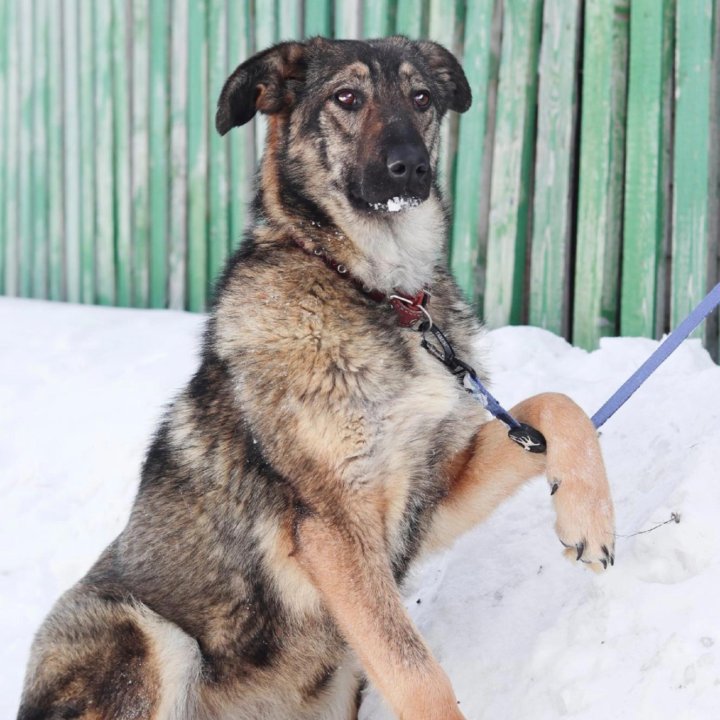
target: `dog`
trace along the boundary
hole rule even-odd
[[[484,377],[477,349],[482,327],[446,268],[447,212],[436,181],[440,124],[447,111],[464,112],[471,106],[471,90],[458,60],[439,44],[398,37],[367,41],[313,40],[278,44],[248,59],[228,78],[219,98],[215,125],[221,135],[250,121],[258,111],[268,115],[267,135],[251,226],[218,282],[199,369],[168,410],[150,445],[128,525],[81,580],[59,599],[34,639],[18,720],[142,718],[156,720],[348,720],[356,717],[365,678],[373,683],[399,718],[453,720],[463,718],[449,681],[403,608],[400,588],[411,564],[472,528],[529,478],[545,473],[551,488],[558,536],[573,557],[601,570],[613,561],[613,506],[595,428],[582,410],[565,395],[541,394],[518,404],[511,413],[546,436],[546,453],[530,453],[507,438],[507,428],[464,390],[456,375],[421,345],[422,331],[440,327],[455,353]]]

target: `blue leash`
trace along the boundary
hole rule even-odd
[[[681,343],[720,303],[720,282],[708,294],[696,307],[670,334],[643,364],[638,369],[610,398],[592,417],[592,421],[596,428],[601,427],[632,395],[642,384],[669,356]]]
[[[447,366],[450,371],[458,377],[464,388],[486,407],[493,416],[503,422],[509,429],[508,436],[527,451],[542,454],[546,449],[545,437],[539,431],[523,423],[518,422],[497,400],[481,382],[473,368],[455,356],[453,347],[439,328],[430,322],[428,326],[420,327],[423,337],[421,344],[427,351]],[[635,392],[697,326],[720,304],[720,282],[678,326],[627,381],[619,388],[591,419],[596,428],[601,427]]]

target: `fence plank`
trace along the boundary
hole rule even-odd
[[[35,98],[33,90],[33,19],[35,3],[31,0],[20,3],[19,24],[20,53],[19,58],[21,69],[20,82],[19,169],[18,177],[19,189],[19,217],[18,230],[20,273],[19,295],[32,298],[33,253],[32,157],[33,153],[33,105]]]
[[[709,235],[714,243],[714,257],[711,257],[710,266],[711,284],[720,281],[720,0],[715,0],[713,8],[713,30],[710,103],[711,113],[711,123],[709,157],[709,214],[708,225]],[[715,311],[710,318],[710,331],[708,335],[708,346],[713,357],[716,361],[720,360],[720,312]]]
[[[111,69],[112,21],[111,6],[106,3],[98,3],[95,19],[95,89],[96,141],[94,149],[97,187],[96,206],[96,265],[98,282],[95,302],[102,305],[112,305],[115,301],[114,233],[113,220],[113,199],[114,195],[113,172],[113,130]]]
[[[666,132],[664,102],[668,89],[670,50],[668,34],[671,30],[673,0],[633,0],[630,24],[630,46],[627,133],[626,183],[625,187],[621,330],[624,335],[654,336],[657,322],[657,285],[665,225],[664,221],[665,197],[664,192],[666,167],[663,161],[663,147]]]
[[[71,302],[80,302],[82,298],[80,277],[81,259],[81,218],[83,199],[81,188],[81,154],[87,146],[87,139],[82,136],[81,117],[79,51],[80,40],[78,0],[66,0],[62,4],[63,62],[62,74],[63,116],[63,171],[64,201],[63,212],[64,220],[65,254],[63,270],[65,277],[66,299]],[[118,260],[122,262],[128,253],[118,250]],[[125,51],[123,47],[123,62],[127,61]]]
[[[580,137],[579,189],[572,341],[587,349],[596,349],[600,337],[615,334],[618,326],[619,268],[622,215],[629,17],[628,0],[619,0],[612,4],[599,0],[587,0],[585,19],[585,46],[583,66],[583,100]]]
[[[439,43],[462,59],[462,41],[464,30],[464,2],[456,0],[450,3],[445,0],[430,0],[429,9],[429,17],[428,38]],[[440,135],[440,156],[438,162],[438,179],[441,188],[446,197],[452,198],[454,189],[453,184],[453,164],[456,152],[459,117],[451,112],[444,121]]]
[[[48,180],[48,224],[47,228],[48,244],[49,278],[48,297],[53,300],[66,300],[64,264],[65,243],[63,214],[65,189],[63,183],[63,143],[64,139],[62,109],[62,50],[61,45],[62,17],[60,4],[51,0],[48,3],[48,39],[47,43],[48,63],[48,84],[49,88],[48,101],[47,132],[48,154],[47,166]]]
[[[132,65],[133,69],[132,94],[132,212],[133,279],[132,286],[133,297],[132,302],[135,307],[147,307],[149,303],[149,229],[150,225],[149,162],[150,143],[149,134],[149,46],[150,40],[148,6],[144,0],[133,0],[132,5],[133,22]]]
[[[130,83],[128,57],[127,51],[129,40],[130,12],[126,0],[113,0],[112,53],[113,136],[113,146],[114,192],[113,199],[114,221],[114,244],[116,252],[116,303],[121,306],[130,306],[132,302],[132,237],[131,148]]]
[[[31,153],[32,175],[32,261],[33,265],[32,286],[32,296],[38,298],[46,298],[48,294],[48,254],[47,233],[48,227],[47,206],[47,138],[46,134],[48,107],[48,57],[44,49],[47,44],[47,35],[49,31],[47,20],[47,0],[36,0],[33,21],[33,108]]]
[[[7,45],[6,52],[7,79],[4,105],[6,121],[5,137],[7,138],[5,164],[0,170],[4,173],[5,201],[3,266],[3,292],[7,295],[16,295],[18,287],[18,266],[17,229],[18,187],[17,178],[19,145],[17,141],[19,106],[19,78],[20,74],[18,38],[18,5],[14,3],[7,3],[6,28]]]
[[[206,0],[188,0],[188,55],[194,60],[188,64],[188,112],[187,135],[188,165],[188,252],[187,257],[188,279],[188,309],[198,311],[205,309],[207,293],[207,243],[206,232],[207,212],[206,189],[207,165],[207,141],[208,133],[206,100],[207,92]]]
[[[168,260],[167,231],[168,225],[168,165],[168,40],[167,29],[169,21],[168,0],[154,0],[151,4],[150,25],[150,92],[149,125],[150,136],[149,177],[150,218],[149,227],[150,259],[150,279],[149,302],[151,308],[167,308]]]
[[[6,243],[5,226],[7,195],[7,183],[5,174],[8,140],[7,134],[8,120],[7,110],[8,106],[7,92],[8,76],[8,43],[9,39],[8,16],[8,3],[0,2],[0,105],[6,110],[0,113],[0,294],[4,293],[5,277],[5,259]]]
[[[710,82],[712,39],[712,0],[677,0],[676,41],[674,153],[673,234],[671,325],[675,326],[684,318],[709,290],[708,273],[710,242],[708,231],[710,120]],[[707,326],[703,325],[693,333],[702,338]]]
[[[567,334],[569,323],[569,281],[571,242],[573,163],[576,107],[575,92],[580,4],[575,0],[545,0],[543,11],[543,30],[539,66],[538,113],[535,174],[533,214],[533,234],[531,248],[529,323],[562,335]]]
[[[228,247],[228,164],[227,143],[210,127],[208,183],[209,195],[208,255],[209,266],[208,277],[212,283],[226,260]],[[217,98],[228,74],[227,70],[226,15],[224,0],[210,0],[209,13],[209,94],[211,99]]]
[[[82,265],[80,273],[82,303],[94,303],[96,282],[95,273],[95,210],[96,194],[94,153],[80,152],[82,197],[81,208],[81,261]],[[85,145],[95,146],[95,124],[94,99],[93,32],[95,3],[79,2],[80,53],[79,57],[80,75],[81,137]]]
[[[395,23],[395,7],[396,3],[392,0],[367,0],[363,5],[362,19],[363,27],[363,36],[367,38],[374,38],[383,37],[392,34]]]
[[[396,21],[395,31],[414,39],[420,38],[424,33],[424,21],[427,15],[427,0],[397,0]]]
[[[460,118],[458,144],[461,151],[458,155],[456,164],[453,222],[451,241],[450,268],[470,302],[478,301],[481,284],[479,261],[479,224],[483,193],[489,189],[483,186],[484,164],[489,161],[485,156],[489,106],[488,101],[493,65],[491,36],[493,24],[494,0],[478,0],[470,4],[465,25],[466,30],[464,42],[464,68],[473,94],[473,106]]]
[[[332,19],[332,0],[305,0],[304,25],[304,33],[305,37],[312,37],[317,35],[327,37],[331,37],[333,28]]]
[[[188,32],[188,4],[183,0],[173,0],[171,26],[171,70],[170,74],[171,92],[170,142],[171,154],[170,181],[170,207],[168,249],[169,279],[168,285],[169,307],[173,309],[182,309],[186,307],[187,275],[186,253],[187,249],[187,122],[188,60],[187,44]]]
[[[230,189],[228,239],[228,249],[231,253],[240,242],[245,227],[247,207],[251,199],[252,180],[255,164],[253,137],[254,123],[250,123],[226,135],[225,146],[229,156]],[[227,74],[233,70],[237,64],[249,56],[251,45],[251,27],[249,11],[246,5],[239,3],[230,3],[228,21],[229,34],[228,41],[229,52]],[[310,2],[306,6],[306,13]]]
[[[294,40],[301,39],[302,35],[302,3],[297,0],[292,0],[288,3],[281,0],[276,0],[277,4],[277,8],[278,28],[277,37],[279,41]]]
[[[503,21],[503,41],[499,82],[494,156],[493,160],[489,238],[488,243],[484,317],[491,328],[523,320],[523,289],[528,227],[528,209],[533,137],[537,58],[540,24],[540,3],[536,0],[507,0]]]
[[[362,37],[361,8],[361,4],[360,0],[336,0],[334,8],[334,37],[341,39],[356,39]]]

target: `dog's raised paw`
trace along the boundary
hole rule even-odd
[[[557,515],[556,532],[565,549],[564,554],[571,561],[580,562],[596,571],[605,570],[614,564],[614,512],[609,493],[605,491],[606,483],[574,483],[565,481],[553,496],[553,502]]]

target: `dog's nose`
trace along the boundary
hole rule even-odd
[[[399,192],[421,193],[427,186],[430,180],[429,165],[429,158],[426,148],[415,144],[402,144],[394,147],[388,152],[386,163],[389,176],[393,184]]]

